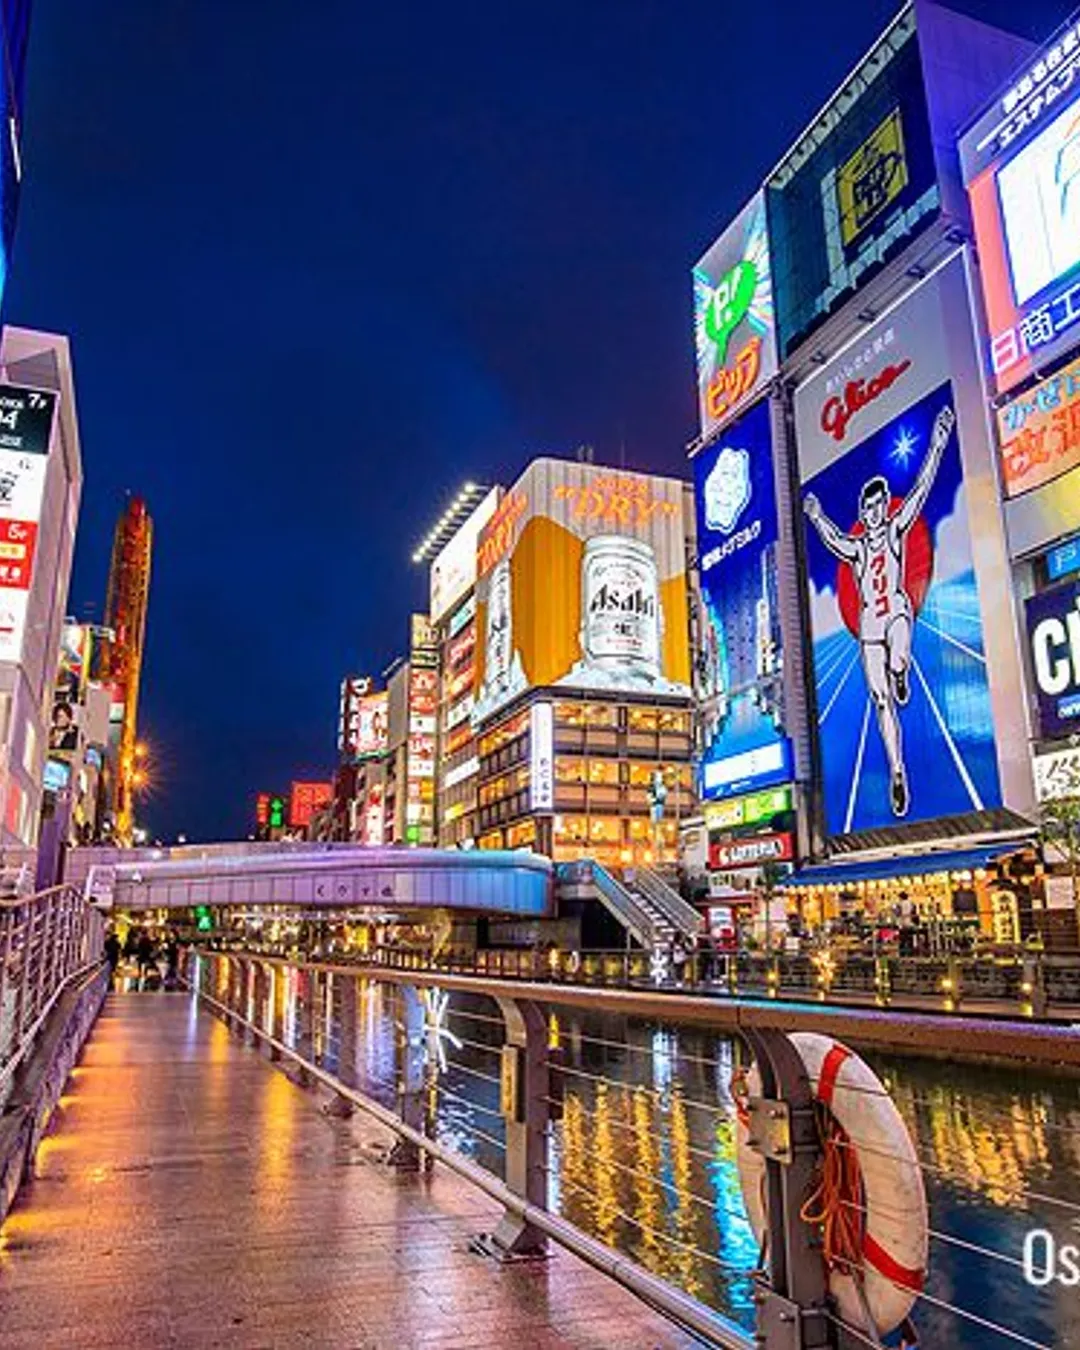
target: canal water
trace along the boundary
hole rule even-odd
[[[564,1064],[561,1118],[551,1126],[548,1150],[549,1205],[584,1229],[751,1329],[751,1271],[758,1262],[758,1248],[745,1214],[736,1168],[731,1081],[738,1053],[732,1037],[690,1027],[561,1010],[549,1010],[550,1039]],[[865,1056],[888,1086],[912,1133],[924,1171],[932,1231],[928,1283],[913,1315],[925,1350],[1004,1350],[1018,1345],[1080,1348],[1080,1287],[1030,1287],[1021,1268],[1024,1237],[1032,1229],[1050,1230],[1059,1244],[1080,1246],[1080,1078],[873,1053]],[[440,1140],[502,1175],[498,1074],[503,1022],[492,999],[454,993],[447,1002],[440,1040],[446,1067],[437,1074],[438,1104],[432,1124]],[[358,1068],[361,1084],[372,1096],[393,1107],[399,1055],[400,995],[394,987],[361,981]],[[334,1070],[339,1052],[340,975],[316,1032],[316,1048]],[[295,1039],[296,972],[289,970],[281,988],[287,1040]]]

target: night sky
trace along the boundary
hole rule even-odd
[[[348,0],[114,0],[105,5],[37,0],[31,37],[21,217],[4,319],[72,335],[85,483],[69,612],[100,621],[113,525],[127,489],[146,496],[157,527],[141,724],[154,749],[159,784],[144,816],[161,837],[240,838],[252,828],[253,793],[308,775],[329,777],[335,750],[338,681],[346,671],[379,673],[405,646],[408,610],[426,605],[426,574],[408,561],[415,544],[465,479],[511,482],[531,456],[593,444],[599,461],[680,473],[696,420],[689,269],[892,15],[893,0],[838,0],[812,7],[790,0],[742,9],[705,0],[557,0],[549,5],[379,5]],[[1041,40],[1068,14],[1068,0],[973,0],[966,11]]]

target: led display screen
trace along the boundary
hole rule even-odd
[[[770,259],[764,196],[758,193],[697,264],[693,272],[696,347],[701,434],[706,439],[776,374],[777,362]]]
[[[1028,598],[1025,607],[1030,660],[1038,710],[1038,729],[1041,736],[1051,738],[1069,735],[1080,728],[1080,582],[1074,581]]]
[[[784,781],[790,771],[790,746],[783,730],[783,666],[777,583],[778,524],[769,404],[764,402],[755,405],[694,459],[703,621],[695,681],[704,732],[699,787],[704,799],[726,796]]]

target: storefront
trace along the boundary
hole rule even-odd
[[[779,883],[791,931],[811,935],[825,931],[854,938],[919,934],[929,945],[959,947],[979,942],[1009,945],[1028,940],[1041,928],[1037,914],[1046,906],[1042,872],[1032,845],[1021,843],[840,863],[824,863],[801,869]]]

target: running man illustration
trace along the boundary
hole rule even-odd
[[[953,408],[945,406],[934,421],[929,448],[910,493],[890,516],[891,491],[886,477],[877,474],[862,485],[859,495],[860,531],[847,534],[825,515],[817,498],[812,492],[804,498],[804,510],[828,551],[851,568],[859,600],[859,641],[864,675],[873,702],[890,772],[890,804],[895,817],[906,816],[910,801],[898,709],[906,705],[910,697],[909,673],[914,615],[911,600],[904,586],[904,553],[907,536],[925,506],[955,422]]]

